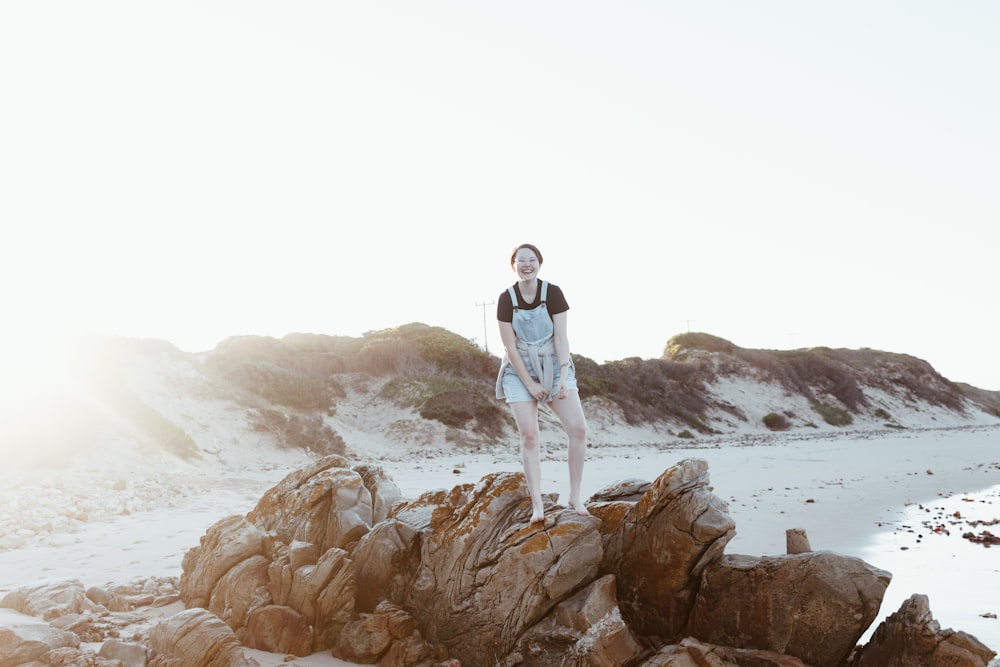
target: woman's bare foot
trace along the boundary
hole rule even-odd
[[[588,510],[581,500],[571,500],[569,504],[572,509],[580,516],[591,516]]]
[[[544,522],[544,513],[541,511],[533,511],[530,521],[530,524],[532,524]]]

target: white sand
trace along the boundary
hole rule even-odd
[[[914,524],[913,507],[1000,486],[1000,427],[892,431],[879,434],[820,433],[811,437],[759,435],[702,440],[687,449],[663,444],[591,447],[585,472],[584,496],[627,477],[651,480],[678,461],[692,456],[707,460],[714,491],[728,503],[738,531],[726,552],[759,555],[784,553],[786,528],[805,528],[813,548],[858,556],[894,574],[879,621],[913,593],[928,593],[932,610],[942,626],[968,631],[993,648],[1000,648],[1000,623],[981,614],[1000,614],[1000,602],[995,593],[1000,577],[1000,548],[988,549],[960,538],[961,529],[918,542],[903,526]],[[7,470],[0,498],[0,536],[7,550],[0,551],[0,592],[44,579],[74,577],[89,585],[125,582],[138,577],[180,575],[182,556],[215,521],[230,514],[248,512],[263,492],[288,472],[307,461],[302,455],[248,446],[234,455],[222,451],[195,465],[157,458],[119,468],[71,466],[65,469],[15,473]],[[466,455],[428,454],[425,459],[380,453],[383,464],[406,496],[477,480],[489,472],[521,468],[514,443],[508,447]],[[543,467],[543,492],[565,494],[568,484],[563,448],[551,445]],[[264,665],[343,665],[326,654],[282,664],[282,657],[251,652]],[[1000,507],[979,502],[985,520],[1000,516]]]

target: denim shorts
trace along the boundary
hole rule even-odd
[[[507,403],[533,401],[537,400],[529,392],[527,388],[521,380],[512,366],[507,366],[501,379],[505,399]],[[572,363],[568,368],[566,384],[567,391],[578,391],[574,367]],[[554,400],[558,389],[561,369],[557,368],[554,373],[553,384],[551,388],[547,402]],[[537,380],[533,372],[530,376]],[[529,374],[531,368],[529,364]]]

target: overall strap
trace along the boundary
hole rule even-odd
[[[508,289],[511,298],[513,309],[514,311],[518,310],[518,301],[514,286],[510,286]]]
[[[541,283],[541,297],[540,301],[543,305],[546,301],[547,297],[547,289],[548,285],[547,281],[542,280]]]

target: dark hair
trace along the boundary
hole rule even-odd
[[[541,267],[543,261],[542,253],[536,246],[532,244],[525,243],[519,245],[513,249],[510,261],[511,266],[514,265],[517,252],[522,249],[530,249],[536,256]]]

